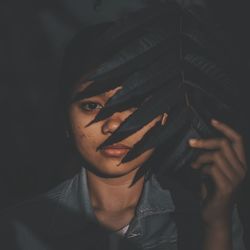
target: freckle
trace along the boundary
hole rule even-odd
[[[80,135],[81,139],[82,137],[86,137],[86,136],[84,133]]]

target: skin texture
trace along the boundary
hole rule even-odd
[[[135,108],[114,114],[110,117],[102,121],[93,124],[87,127],[85,126],[94,118],[110,97],[121,88],[119,87],[105,93],[105,95],[101,95],[78,101],[71,104],[69,111],[70,131],[77,149],[81,155],[90,165],[87,171],[87,175],[91,201],[93,209],[97,218],[100,223],[113,230],[118,230],[130,222],[134,215],[136,206],[142,192],[144,181],[143,177],[138,180],[135,184],[131,186],[132,181],[137,171],[140,167],[152,154],[154,149],[148,150],[130,162],[118,165],[123,157],[108,157],[101,151],[96,151],[96,148],[110,136],[128,116],[134,112]],[[146,132],[156,124],[156,122],[161,120],[163,125],[165,124],[167,115],[165,114],[157,117],[134,134],[128,137],[124,141],[118,142],[131,147],[143,137]],[[77,85],[73,92],[73,96],[78,93],[84,90],[92,82],[86,82],[88,83]]]
[[[118,158],[106,157],[101,150],[96,152],[96,148],[110,136],[120,125],[125,119],[135,111],[135,108],[130,109],[125,111],[113,114],[112,116],[102,121],[93,124],[88,127],[85,126],[90,122],[91,122],[110,97],[114,95],[121,87],[119,87],[105,93],[105,96],[101,95],[82,100],[72,103],[69,110],[70,128],[76,147],[85,160],[87,160],[92,166],[96,173],[109,178],[112,177],[121,177],[140,167],[152,154],[154,150],[152,149],[148,150],[132,161],[117,166],[120,162],[122,158]],[[158,116],[144,127],[129,137],[118,143],[121,143],[129,147],[131,147],[142,138],[147,131],[155,125],[157,121],[161,120],[163,116]],[[74,94],[84,90],[90,84],[90,83],[77,86],[74,92]],[[94,109],[93,107],[88,111],[90,102],[94,104]]]

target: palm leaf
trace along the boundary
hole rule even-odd
[[[125,59],[124,64],[118,63],[115,68],[114,68],[109,72],[99,75],[97,79],[90,77],[86,79],[90,81],[94,79],[94,82],[90,85],[82,92],[75,96],[73,101],[77,101],[81,99],[92,97],[102,93],[108,91],[117,86],[123,85],[122,84],[123,79],[136,71],[141,69],[153,62],[155,60],[170,49],[166,46],[168,45],[172,46],[172,44],[176,44],[176,39],[171,39],[169,40],[165,40],[161,41],[158,45],[151,48],[142,53],[138,55],[138,51],[136,52],[137,56],[135,55],[131,56],[131,60],[127,61]],[[178,36],[172,35],[176,38]]]
[[[106,105],[106,108],[114,106],[120,103],[125,102],[132,98],[147,94],[159,87],[170,79],[173,79],[179,72],[179,65],[180,63],[176,52],[177,48],[176,50],[166,54],[154,63],[148,67],[136,72],[130,77],[122,84],[123,88],[112,97]]]
[[[110,137],[99,146],[97,150],[120,141],[135,133],[163,112],[168,113],[168,122],[164,127],[158,122],[138,141],[120,163],[130,162],[148,149],[156,148],[164,152],[164,171],[169,168],[175,171],[182,169],[201,151],[191,149],[188,145],[188,138],[193,137],[207,137],[218,136],[205,119],[214,113],[213,108],[217,106],[220,111],[231,111],[231,97],[235,98],[233,84],[227,61],[227,55],[218,36],[212,31],[215,27],[205,15],[193,7],[182,10],[177,4],[172,8],[168,3],[161,8],[143,10],[133,18],[124,20],[104,34],[97,42],[104,51],[104,63],[99,66],[95,72],[88,75],[86,79],[94,82],[73,99],[78,100],[98,95],[119,86],[123,87],[113,97],[109,99],[105,106],[90,124],[106,119],[116,112],[121,112],[131,107],[139,107],[136,111],[130,115]],[[216,106],[207,105],[212,101]],[[146,170],[141,168],[140,175]]]
[[[131,61],[136,58],[140,55],[142,55],[154,48],[162,44],[165,44],[165,49],[166,47],[166,43],[168,39],[171,35],[176,34],[176,27],[172,27],[172,29],[170,30],[160,29],[154,30],[145,34],[145,35],[137,39],[122,49],[117,53],[108,61],[104,62],[96,71],[88,76],[88,80],[96,80],[106,74],[120,66]]]
[[[173,20],[171,23],[171,19],[177,17],[180,12],[180,7],[176,4],[171,4],[171,9],[167,8],[166,5],[161,5],[164,7],[159,9],[159,6],[148,8],[144,8],[136,13],[136,15],[132,14],[133,17],[127,16],[127,18],[122,19],[118,22],[103,35],[99,38],[99,43],[101,43],[101,48],[107,50],[110,48],[114,50],[114,46],[122,47],[123,45],[127,44],[132,40],[143,34],[151,28],[154,24],[163,24],[167,26],[169,24],[173,24]],[[175,9],[174,11],[173,6]]]
[[[102,148],[106,146],[111,145],[133,134],[159,115],[165,112],[167,113],[180,102],[184,101],[184,89],[179,86],[179,85],[175,83],[175,88],[171,88],[169,87],[161,89],[155,93],[152,97],[140,106],[133,114],[129,116],[111,136],[98,147],[98,149]]]
[[[133,146],[133,147],[128,153],[122,160],[120,163],[125,163],[134,159],[142,153],[151,148],[154,147],[154,142],[157,136],[158,139],[158,137],[157,135],[161,134],[164,128],[162,126],[160,121],[159,121],[148,131],[147,132],[140,141]]]
[[[184,60],[186,62],[190,64],[188,65],[192,65],[198,69],[211,78],[211,80],[221,83],[219,84],[225,87],[225,89],[232,89],[233,92],[233,85],[231,80],[228,76],[228,74],[221,69],[216,63],[210,61],[204,57],[198,55],[192,54],[186,54]]]
[[[204,115],[201,110],[200,108],[195,107],[191,106],[192,112],[192,122],[190,123],[191,127],[195,130],[200,137],[204,138],[208,138],[217,137],[217,138],[222,137],[224,136],[222,132],[219,131],[213,127],[208,123],[210,122],[205,120],[207,119],[204,119]]]
[[[199,31],[192,29],[191,30],[183,31],[181,34],[183,39],[185,39],[190,43],[188,44],[193,43],[193,47],[204,49],[207,49],[211,47],[211,43],[209,43],[207,39],[203,37],[203,33],[202,35]]]
[[[165,145],[167,154],[164,160],[164,164],[167,168],[162,169],[163,172],[167,171],[168,172],[175,173],[179,171],[184,167],[188,167],[191,162],[201,153],[207,150],[189,148],[188,143],[189,138],[209,138],[219,134],[212,127],[212,126],[207,124],[199,114],[193,106],[188,106],[188,117],[184,117],[185,125],[176,132],[169,140],[165,140]]]
[[[123,88],[117,92],[114,96],[109,99],[105,106],[105,108],[100,111],[95,118],[88,126],[94,123],[105,119],[110,116],[115,112],[121,112],[129,108],[133,107],[137,107],[145,98],[148,94],[153,92],[157,88],[164,84],[166,84],[177,77],[179,73],[179,66],[175,66],[180,62],[174,62],[178,57],[167,55],[167,62],[163,62],[163,60],[152,65],[150,67],[137,72],[127,79],[122,85]],[[171,65],[167,65],[168,62]]]
[[[232,99],[234,99],[234,93],[232,93],[232,89],[230,90],[228,86],[232,86],[232,82],[230,78],[215,64],[207,60],[203,57],[187,54],[184,59],[185,66],[184,71],[184,82],[188,85],[199,90],[211,98],[214,98],[217,102],[224,106],[225,109],[231,109]],[[229,92],[226,94],[224,93]]]
[[[187,107],[183,109],[182,107],[176,110],[177,109],[175,109],[169,113],[169,117],[167,123],[163,126],[158,124],[146,133],[143,138],[136,144],[134,146],[122,160],[121,163],[124,163],[132,160],[142,153],[149,149],[162,145],[164,142],[169,141],[179,133],[185,128],[186,128],[189,123],[190,118],[189,111],[188,107]]]
[[[196,28],[191,27],[193,28],[187,27],[189,28],[184,29],[181,34],[182,35],[183,43],[183,51],[184,49],[186,55],[186,53],[195,53],[210,59],[214,61],[218,61],[223,62],[223,66],[227,68],[230,68],[229,63],[231,59],[230,59],[229,55],[225,49],[221,48],[215,38],[206,34],[203,30]]]
[[[189,106],[189,120],[188,122],[189,126],[183,132],[185,133],[179,133],[179,135],[175,137],[175,142],[173,143],[169,142],[169,152],[168,157],[165,158],[165,162],[164,164],[169,169],[166,171],[171,171],[174,173],[176,173],[185,167],[189,166],[189,165],[196,157],[202,153],[210,151],[205,149],[193,149],[188,146],[188,140],[191,138],[215,138],[224,137],[224,135],[220,132],[214,128],[204,119],[202,114],[193,106]],[[178,154],[175,153],[178,152]]]

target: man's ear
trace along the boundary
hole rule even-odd
[[[166,123],[167,119],[168,116],[167,113],[165,113],[162,115],[161,124],[163,127]]]

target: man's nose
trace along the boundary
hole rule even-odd
[[[118,112],[114,114],[105,121],[102,127],[102,132],[105,134],[110,134],[108,133],[112,134],[115,130],[117,130],[120,125],[123,121],[124,119],[122,113],[118,113]]]

